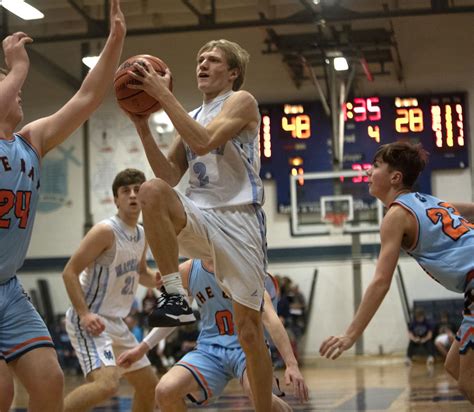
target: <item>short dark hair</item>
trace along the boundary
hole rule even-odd
[[[141,184],[145,182],[146,180],[144,173],[140,170],[131,168],[127,168],[117,174],[113,182],[112,187],[114,197],[118,197],[118,189],[121,187],[126,186],[137,183]]]
[[[421,172],[422,172],[428,161],[428,152],[424,150],[421,144],[412,144],[408,142],[400,141],[380,146],[376,152],[374,158],[374,162],[380,160],[388,164],[390,168],[401,172],[403,176],[403,185],[408,188],[412,188]]]

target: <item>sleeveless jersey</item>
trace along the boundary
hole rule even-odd
[[[188,278],[188,289],[198,304],[201,317],[201,331],[197,340],[198,344],[215,345],[227,348],[241,348],[237,333],[233,319],[233,310],[232,301],[222,290],[216,281],[215,274],[206,270],[202,265],[202,261],[198,259],[193,259]],[[271,289],[273,284],[271,281],[272,285],[265,283]],[[269,294],[272,296],[270,289]]]
[[[222,290],[216,281],[214,273],[208,272],[202,265],[201,260],[193,259],[188,281],[188,288],[198,305],[201,319],[201,331],[197,341],[202,344],[222,346],[228,348],[240,348],[237,332],[234,325],[232,301]]]
[[[142,226],[138,225],[134,228],[128,227],[119,217],[115,216],[101,221],[112,228],[115,237],[114,246],[98,257],[95,262],[81,273],[79,280],[85,296],[87,305],[93,313],[111,317],[125,317],[129,314],[138,285],[139,276],[138,272],[139,266],[145,247],[144,231]]]
[[[397,197],[393,203],[400,205],[413,214],[417,222],[417,241],[406,252],[415,259],[428,274],[448,289],[457,292],[465,292],[467,274],[474,269],[474,226],[461,216],[450,204],[430,195],[415,193],[407,193]]]
[[[221,146],[202,156],[196,155],[184,141],[189,169],[189,185],[185,194],[201,209],[254,204],[263,205],[263,185],[259,175],[260,169],[260,161],[258,149],[258,138],[259,126],[253,131],[244,131],[228,141]],[[219,96],[190,113],[192,117],[205,127],[217,116],[226,100],[232,95],[233,91]]]
[[[13,277],[23,264],[30,241],[39,196],[40,178],[40,157],[31,144],[18,134],[14,134],[13,140],[0,139],[0,283],[4,283]]]

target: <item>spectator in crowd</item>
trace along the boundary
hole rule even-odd
[[[144,335],[144,331],[142,327],[140,326],[139,322],[138,313],[132,314],[132,311],[124,320],[127,325],[127,326],[132,333],[134,335],[138,342],[142,342]]]
[[[409,343],[407,351],[407,364],[411,366],[412,360],[415,355],[427,355],[427,367],[432,367],[434,360],[434,356],[435,352],[433,342],[433,326],[426,317],[425,312],[423,308],[417,307],[414,311],[414,318],[408,326]]]
[[[289,309],[291,320],[291,325],[290,327],[294,333],[298,340],[304,334],[305,330],[306,322],[305,323],[306,315],[306,300],[304,296],[300,290],[298,284],[293,283],[290,288],[289,297]]]
[[[150,288],[148,288],[142,301],[142,312],[148,314],[151,312],[156,305],[157,299],[157,297],[154,291],[154,289]]]
[[[441,313],[436,335],[434,342],[436,348],[443,358],[445,358],[455,338],[455,332],[456,328],[449,320],[448,314],[445,312]]]

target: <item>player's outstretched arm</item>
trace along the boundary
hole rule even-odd
[[[399,207],[390,209],[383,220],[380,232],[381,238],[381,249],[377,263],[374,277],[364,294],[362,301],[352,321],[344,335],[336,336],[330,336],[323,341],[320,347],[320,355],[328,358],[335,359],[339,357],[343,352],[351,347],[363,332],[375,314],[389,289],[393,275],[398,259],[407,220],[403,210]]]
[[[73,306],[80,319],[81,326],[89,333],[93,335],[99,335],[104,330],[105,326],[99,316],[89,311],[79,280],[79,276],[83,270],[94,262],[103,252],[112,247],[115,238],[112,230],[108,225],[102,224],[98,224],[89,231],[81,242],[79,247],[67,263],[63,272],[63,280],[65,284],[66,290]]]
[[[97,65],[91,70],[83,82],[78,92],[58,111],[52,115],[33,122],[26,126],[19,132],[33,143],[42,156],[61,143],[86,121],[102,102],[111,86],[122,50],[126,31],[124,16],[120,8],[119,0],[111,0],[110,17],[110,33]]]
[[[309,399],[308,388],[299,369],[298,363],[294,355],[292,347],[287,333],[280,319],[274,309],[272,304],[270,295],[266,292],[264,294],[264,310],[262,320],[265,328],[270,335],[276,347],[281,355],[286,367],[285,374],[285,381],[286,385],[292,385],[294,390],[294,394],[299,398],[300,402],[305,402]]]
[[[22,32],[17,32],[3,39],[2,45],[5,61],[5,65],[9,72],[0,83],[0,121],[4,120],[8,114],[10,105],[19,95],[24,82],[27,76],[29,68],[29,58],[24,45],[33,41],[28,35]]]

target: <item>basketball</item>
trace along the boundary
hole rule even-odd
[[[120,65],[116,72],[114,80],[114,85],[117,102],[121,108],[131,113],[143,115],[150,114],[161,109],[160,103],[154,98],[142,90],[133,89],[126,87],[130,84],[140,84],[137,80],[132,78],[127,71],[132,70],[135,62],[139,63],[144,60],[148,61],[152,66],[160,75],[164,75],[167,65],[160,59],[150,55],[143,54],[134,56],[129,58]],[[172,84],[170,81],[170,90],[172,90]]]

